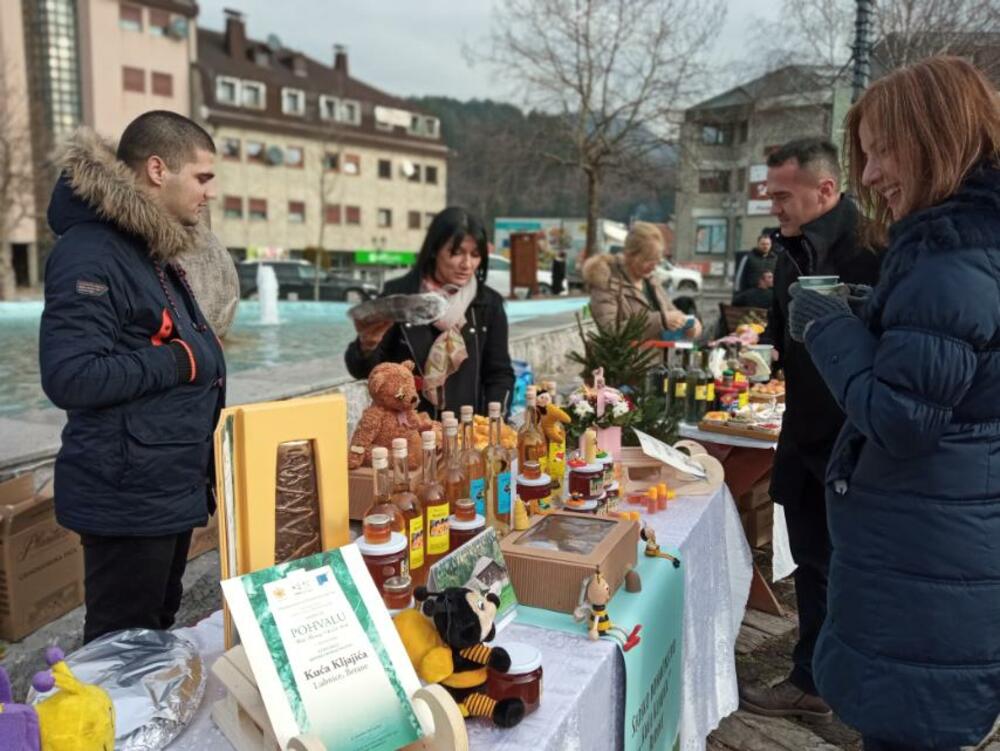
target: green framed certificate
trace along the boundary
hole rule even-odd
[[[393,751],[420,738],[425,733],[409,699],[421,685],[387,611],[356,546],[352,544],[222,582],[222,587],[274,731],[282,748],[296,735],[312,735],[321,739],[329,749],[342,748],[358,751]]]

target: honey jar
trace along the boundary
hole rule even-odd
[[[516,697],[523,701],[526,714],[535,711],[540,705],[543,688],[543,671],[540,651],[531,645],[516,643],[507,643],[502,645],[510,657],[510,668],[505,674],[492,669],[488,669],[487,692],[490,697],[498,701]]]
[[[384,584],[386,580],[403,575],[409,575],[407,541],[403,534],[393,531],[388,542],[380,544],[373,544],[362,538],[357,539],[356,544],[379,592],[384,594]]]
[[[450,519],[450,550],[453,551],[472,539],[485,530],[485,517],[482,515],[475,515],[472,521],[459,519],[457,515],[452,515]]]
[[[581,495],[586,499],[595,499],[604,492],[604,468],[602,464],[587,464],[580,460],[572,460],[569,464],[569,493]]]
[[[452,519],[465,522],[474,521],[476,517],[475,503],[472,499],[464,498],[456,501],[455,506],[455,510]]]
[[[402,610],[411,607],[413,600],[413,583],[410,575],[402,575],[389,578],[384,582],[382,590],[383,599],[387,607],[390,611],[397,610]]]
[[[392,530],[391,526],[393,518],[386,514],[370,514],[363,519],[363,530],[364,540],[369,543],[375,545],[384,544],[390,541]]]
[[[540,473],[537,477],[531,478],[523,474],[517,476],[516,486],[517,494],[525,503],[534,508],[548,509],[550,505],[551,485],[551,479],[548,474]]]

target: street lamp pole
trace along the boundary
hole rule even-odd
[[[856,10],[855,39],[853,47],[853,54],[854,62],[852,88],[852,103],[857,101],[866,88],[870,80],[871,72],[871,27],[873,7],[873,0],[856,0]]]

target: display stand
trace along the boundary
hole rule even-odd
[[[243,647],[237,645],[221,656],[212,667],[213,672],[227,690],[227,696],[213,704],[211,712],[213,720],[234,747],[243,751],[283,751],[274,734]],[[457,705],[445,689],[437,684],[419,688],[413,697],[414,710],[425,718],[430,718],[433,734],[405,747],[402,751],[468,751],[469,745],[465,721]],[[286,751],[331,751],[317,737],[305,735],[291,739]]]

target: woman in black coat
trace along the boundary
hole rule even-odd
[[[437,418],[444,409],[456,412],[464,405],[472,405],[478,414],[486,414],[488,401],[498,401],[508,409],[513,389],[514,375],[508,348],[508,326],[501,295],[486,285],[488,246],[485,228],[481,221],[462,208],[450,207],[437,214],[429,227],[414,268],[404,276],[386,283],[382,295],[411,294],[440,290],[449,295],[449,308],[441,319],[429,325],[400,324],[383,321],[356,325],[358,336],[349,346],[345,354],[346,367],[354,378],[366,378],[374,367],[381,362],[414,361],[421,401],[419,407]]]
[[[828,609],[813,661],[817,687],[839,717],[863,732],[866,751],[941,751],[975,744],[989,731],[1000,711],[1000,102],[988,79],[964,60],[942,56],[901,69],[874,83],[847,115],[846,133],[853,188],[877,227],[889,226],[889,243],[878,285],[869,295],[852,286],[847,300],[800,288],[790,305],[789,334],[802,341],[847,418],[827,470],[827,506],[833,553],[829,572]]]

